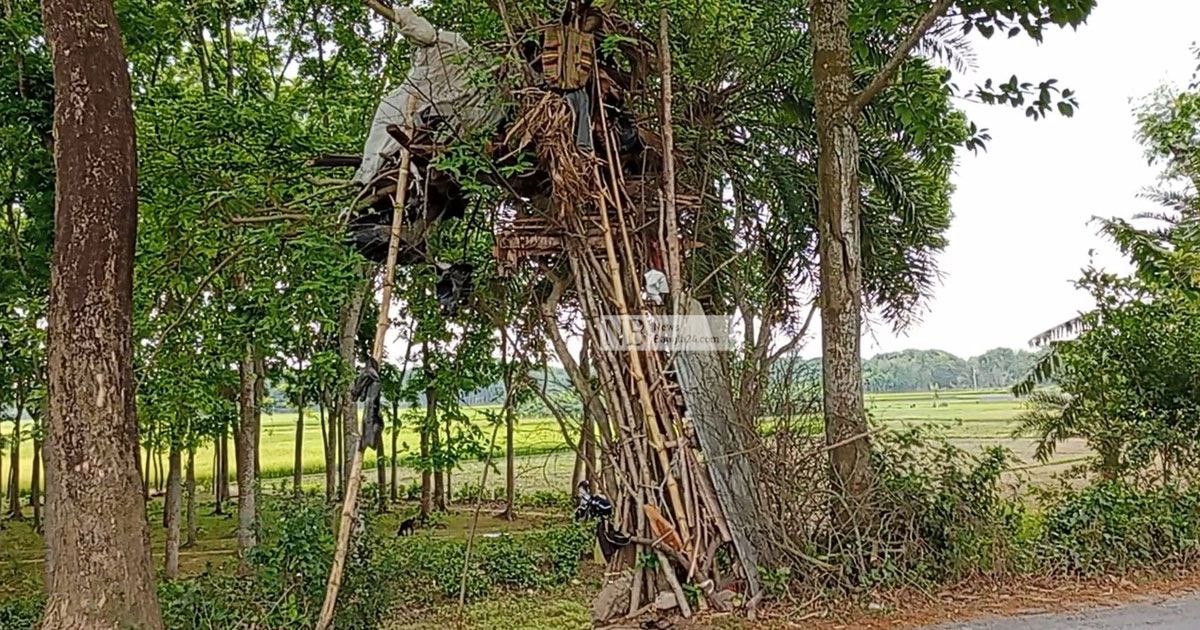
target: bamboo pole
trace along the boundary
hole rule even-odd
[[[669,18],[667,7],[663,6],[660,10],[660,37],[659,48],[661,80],[661,131],[663,146],[662,187],[664,199],[663,210],[667,244],[667,269],[673,306],[673,315],[679,316],[683,286],[682,277],[680,239],[677,214],[672,111],[673,90],[671,68],[672,61],[669,38]]]
[[[326,630],[331,629],[350,539],[352,519],[357,508],[358,496],[362,481],[362,460],[366,445],[361,442],[353,454],[341,514],[334,560],[327,583],[327,590],[316,630]],[[382,282],[382,297],[372,352],[372,356],[378,366],[382,364],[386,334],[390,323],[389,313],[394,285],[395,270],[407,196],[411,153],[403,148],[397,182],[388,252]],[[415,99],[410,99],[406,119],[409,123],[410,135]]]

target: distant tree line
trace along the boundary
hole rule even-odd
[[[908,350],[877,355],[864,362],[864,377],[867,390],[881,392],[928,390],[933,388],[944,389],[985,389],[1010,387],[1027,375],[1037,360],[1039,353],[1007,348],[996,348],[981,355],[965,359],[942,350]]]

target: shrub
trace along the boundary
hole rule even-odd
[[[564,491],[544,490],[539,490],[529,494],[522,494],[518,496],[517,501],[518,505],[522,507],[533,508],[551,508],[574,509],[574,497],[569,493]]]
[[[1004,448],[994,447],[974,455],[926,431],[912,430],[881,439],[875,453],[879,479],[881,511],[878,552],[867,564],[872,567],[865,578],[868,583],[888,584],[916,579],[924,581],[941,581],[959,578],[974,573],[1004,572],[1019,569],[1026,561],[1023,542],[1027,516],[1020,502],[1003,496],[1000,480],[1010,461],[1009,453]]]
[[[1054,497],[1046,508],[1042,528],[1041,552],[1048,564],[1058,570],[1082,574],[1126,571],[1133,568],[1174,564],[1195,560],[1200,549],[1200,490],[1166,486],[1141,488],[1123,480],[1106,480],[1079,490],[1066,491]]]
[[[34,628],[39,621],[44,604],[44,598],[40,595],[7,599],[0,602],[0,630],[26,630],[30,628]]]
[[[266,498],[262,504],[257,545],[247,558],[253,569],[252,576],[238,577],[208,573],[196,577],[160,584],[159,593],[166,626],[179,630],[274,629],[310,628],[315,624],[324,596],[325,583],[332,560],[334,540],[328,524],[332,515],[326,508],[321,497],[310,494],[298,499]],[[386,565],[375,550],[381,543],[368,527],[367,534],[358,539],[348,558],[340,593],[336,622],[338,628],[375,628],[393,598],[394,588],[385,573]]]
[[[467,571],[467,596],[473,598],[482,596],[498,588],[530,588],[562,585],[578,575],[582,557],[594,543],[594,531],[586,524],[570,524],[543,530],[476,540]],[[415,537],[394,544],[395,560],[394,577],[407,585],[406,592],[417,599],[426,599],[431,593],[456,598],[459,592],[466,549],[466,541]]]

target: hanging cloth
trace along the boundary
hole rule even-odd
[[[383,453],[383,421],[381,413],[381,386],[378,365],[374,358],[368,358],[367,363],[357,376],[352,391],[353,399],[365,402],[363,411],[360,449],[373,448],[379,453]]]

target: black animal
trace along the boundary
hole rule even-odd
[[[414,534],[414,531],[416,523],[416,517],[411,517],[400,523],[397,533],[398,536],[406,536]]]

